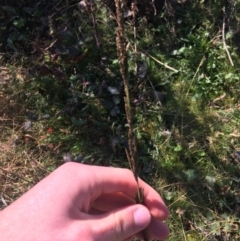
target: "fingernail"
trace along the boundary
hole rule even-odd
[[[138,226],[140,228],[144,228],[148,226],[150,222],[151,217],[149,211],[148,212],[147,208],[141,207],[135,211],[134,214],[134,219],[136,226]]]

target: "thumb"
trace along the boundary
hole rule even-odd
[[[96,240],[103,241],[121,241],[130,237],[136,234],[147,227],[150,223],[151,217],[149,210],[145,206],[137,204],[139,205],[134,205],[118,209],[112,212],[99,216],[99,218],[95,219],[95,224],[93,228],[93,232]]]

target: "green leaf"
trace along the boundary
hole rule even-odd
[[[184,53],[188,50],[187,49],[186,47],[183,47],[178,50],[178,54]]]
[[[72,124],[75,126],[82,126],[86,124],[88,122],[86,120],[76,119],[75,117],[71,117]]]
[[[187,177],[188,182],[190,182],[196,179],[197,177],[195,170],[191,169],[188,169],[185,173]]]
[[[110,114],[112,115],[110,116],[117,116],[115,115],[120,114],[120,109],[116,106],[115,105],[112,109]]]
[[[15,51],[17,51],[17,49],[13,42],[11,38],[9,37],[7,40],[7,45],[12,49]]]
[[[105,108],[110,109],[113,107],[114,103],[112,101],[106,100],[102,100],[101,103]]]
[[[53,172],[56,168],[57,167],[51,166],[50,166],[46,169],[50,172]]]
[[[225,75],[225,79],[229,79],[234,75],[231,73],[229,73]]]
[[[173,197],[173,196],[172,192],[166,192],[165,195],[166,200],[170,201]]]
[[[119,95],[114,95],[113,98],[114,103],[117,105],[119,104],[121,100]]]
[[[118,64],[118,59],[114,59],[112,62],[113,66],[115,64]]]
[[[216,178],[212,176],[208,175],[205,177],[205,179],[210,186],[213,187],[216,180]]]
[[[34,12],[37,10],[35,8],[25,7],[24,6],[23,10],[30,15],[34,15]]]
[[[189,233],[191,234],[187,234],[186,239],[187,237],[187,241],[199,241],[199,239],[200,239],[198,234],[196,233]]]
[[[229,39],[231,39],[233,37],[233,33],[234,32],[230,31],[226,34],[226,40]]]
[[[25,20],[23,18],[19,18],[19,19],[13,21],[13,25],[18,28],[20,28],[24,26],[25,24]]]
[[[4,10],[9,12],[13,14],[17,14],[16,10],[14,10],[16,9],[10,6],[4,6],[3,8]]]
[[[199,151],[198,154],[201,158],[202,157],[206,156],[206,153],[203,151]]]
[[[219,235],[221,233],[220,230],[221,229],[220,224],[219,222],[217,222],[213,223],[210,227],[211,231],[211,233],[215,235]]]
[[[174,149],[175,152],[178,152],[182,150],[182,149],[181,145],[178,144]]]

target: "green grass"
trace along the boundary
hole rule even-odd
[[[156,188],[165,200],[171,212],[168,222],[171,231],[168,241],[238,240],[240,225],[239,159],[237,155],[240,150],[240,142],[239,120],[240,114],[239,91],[239,35],[240,19],[238,2],[215,0],[195,1],[191,0],[181,1],[168,0],[156,17],[140,8],[137,27],[137,39],[133,37],[133,28],[130,18],[125,21],[130,61],[130,89],[134,114],[134,123],[138,141],[141,177]],[[127,130],[123,99],[123,92],[115,45],[115,23],[108,10],[100,1],[96,1],[94,14],[96,19],[96,30],[88,12],[75,6],[79,2],[71,0],[67,7],[65,1],[61,1],[55,6],[43,0],[36,5],[38,1],[23,1],[18,5],[6,1],[1,13],[2,25],[0,25],[1,40],[0,53],[0,128],[1,132],[0,163],[1,208],[10,203],[50,172],[63,163],[62,154],[69,152],[76,156],[81,153],[85,156],[84,163],[102,165],[127,166],[124,148]],[[145,61],[149,67],[146,77],[142,79],[135,78],[135,60]],[[23,131],[23,127],[28,119],[26,115],[27,109],[41,118],[47,114],[51,117],[33,122],[30,129]],[[223,43],[223,20],[225,24],[225,39],[230,58]],[[120,94],[114,95],[109,92],[108,87],[118,88]],[[95,29],[102,48],[97,47],[94,35]],[[160,101],[156,99],[154,92],[161,95]],[[226,6],[225,20],[222,8]],[[138,53],[134,53],[135,42]],[[169,69],[166,65],[176,70]]]

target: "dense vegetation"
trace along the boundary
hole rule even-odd
[[[124,12],[126,16],[124,21],[126,42],[129,59],[129,85],[134,126],[138,144],[138,153],[140,176],[157,189],[167,203],[171,213],[168,224],[172,232],[168,240],[180,240],[195,241],[202,240],[217,241],[239,240],[240,222],[240,176],[239,172],[240,152],[240,106],[239,93],[240,63],[239,59],[240,47],[240,2],[233,0],[174,0],[136,1],[136,7],[133,14],[133,1],[129,0]],[[116,49],[116,10],[113,0],[80,1],[70,0],[63,1],[31,0],[2,0],[0,7],[0,193],[0,204],[2,209],[65,161],[70,156],[65,153],[71,153],[77,161],[90,164],[128,167],[125,151],[127,144],[127,123],[124,106],[124,90]]]

